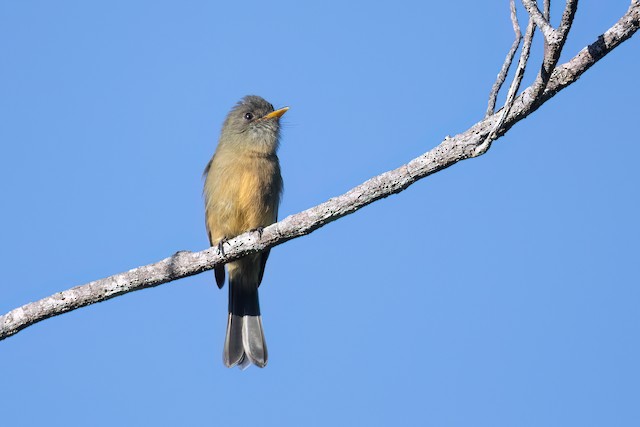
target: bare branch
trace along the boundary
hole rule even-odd
[[[230,240],[223,256],[214,247],[198,252],[180,252],[162,261],[67,290],[15,309],[0,317],[0,341],[37,322],[87,305],[103,301],[125,293],[147,288],[209,270],[218,265],[283,243],[294,238],[308,234],[312,231],[378,200],[402,191],[415,182],[465,159],[474,157],[477,148],[495,128],[497,117],[493,115],[479,122],[466,131],[452,138],[447,138],[435,148],[394,170],[386,172],[369,180],[346,193],[305,211],[288,217],[264,229],[262,236],[249,232]],[[568,62],[558,67],[551,75],[546,90],[540,98],[533,97],[534,88],[529,87],[517,97],[503,125],[498,131],[496,137],[503,135],[515,124],[533,112],[558,92],[573,83],[590,67],[635,33],[640,25],[640,0],[633,0],[628,12],[610,29]]]
[[[543,16],[547,22],[550,22],[550,0],[544,0],[543,5]],[[546,57],[548,52],[549,44],[546,38],[544,38],[543,57]]]
[[[534,89],[534,97],[537,98],[541,96],[545,90],[550,77],[559,59],[575,16],[578,4],[578,0],[567,0],[565,8],[560,25],[555,33],[555,38],[552,40],[548,40],[544,54],[543,64],[539,73],[533,85]]]
[[[584,48],[573,58],[567,63],[557,66],[550,77],[548,85],[540,100],[542,104],[558,92],[574,82],[585,72],[598,61],[622,43],[630,38],[637,31],[640,26],[640,0],[632,0],[627,12],[608,30],[597,38],[595,42]]]
[[[485,116],[485,118],[495,113],[495,106],[498,94],[502,86],[506,80],[506,78],[516,52],[520,44],[522,37],[516,11],[515,0],[510,0],[510,14],[513,28],[515,35],[515,39],[507,55],[500,71],[490,93],[488,107]]]
[[[550,0],[544,0],[544,15],[538,10],[536,1],[522,0],[525,5],[530,12],[530,18],[526,33],[522,51],[516,72],[499,119],[494,128],[489,134],[484,142],[477,148],[476,155],[484,154],[490,147],[500,128],[504,123],[511,109],[524,74],[528,60],[532,41],[536,26],[535,22],[539,22],[543,25],[549,23],[550,9]],[[553,37],[545,37],[543,63],[540,71],[533,85],[534,100],[542,96],[552,72],[556,65],[570,29],[574,18],[578,0],[567,0],[561,24],[558,30],[553,30]],[[512,7],[515,8],[515,4],[511,3]]]
[[[550,0],[544,0],[543,5],[543,15],[544,19],[548,22],[550,22]]]
[[[530,17],[525,36],[523,46],[514,78],[510,86],[504,106],[501,111],[499,120],[495,124],[492,130],[487,136],[484,142],[477,147],[475,154],[477,156],[485,153],[490,148],[492,141],[496,139],[498,132],[504,123],[513,105],[525,72],[527,63],[529,58],[530,50],[536,26]]]
[[[572,24],[575,14],[577,10],[578,0],[567,0],[564,12],[563,13],[562,19],[557,31],[560,38],[566,38]]]
[[[556,38],[556,31],[550,24],[541,11],[539,10],[535,0],[522,0],[523,5],[531,17],[542,32],[545,38],[550,44],[554,42]]]

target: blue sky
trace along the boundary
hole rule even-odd
[[[260,295],[270,359],[266,369],[228,370],[221,363],[227,292],[217,290],[210,272],[149,290],[133,293],[42,322],[0,343],[0,424],[13,426],[52,425],[235,425],[636,426],[640,423],[640,377],[638,243],[640,236],[638,111],[640,60],[637,34],[525,121],[518,124],[483,157],[461,163],[384,200],[272,251]],[[513,39],[507,2],[314,2],[277,2],[25,1],[0,3],[0,79],[2,222],[0,312],[86,282],[159,260],[177,251],[205,249],[201,173],[215,147],[222,119],[235,102],[246,94],[260,94],[277,107],[287,105],[280,156],[286,188],[280,215],[291,215],[341,193],[375,175],[406,162],[483,118],[489,90]],[[567,59],[610,27],[627,9],[629,0],[591,1],[582,1],[562,60]],[[531,82],[540,58],[539,36],[525,82]]]

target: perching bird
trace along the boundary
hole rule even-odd
[[[275,110],[270,103],[258,96],[246,96],[231,110],[224,122],[216,151],[205,169],[204,191],[206,228],[211,246],[217,245],[221,249],[225,240],[251,230],[259,230],[277,221],[278,207],[283,186],[277,152],[279,141],[279,119],[287,111],[288,107]],[[227,264],[229,276],[229,314],[223,353],[223,361],[227,367],[239,366],[244,367],[251,363],[261,367],[265,366],[268,358],[261,318],[258,295],[258,288],[263,277],[265,265],[269,254],[269,250],[253,254]],[[219,288],[223,287],[225,276],[224,266],[215,267],[215,278]]]

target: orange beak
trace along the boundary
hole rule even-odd
[[[282,108],[274,111],[261,118],[265,120],[275,118],[279,118],[286,113],[289,109],[289,107],[284,107]]]

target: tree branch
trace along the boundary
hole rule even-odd
[[[530,15],[534,22],[541,30],[545,39],[551,44],[555,40],[556,36],[556,31],[551,25],[547,17],[545,17],[538,7],[535,0],[522,0],[522,2],[529,15]]]
[[[538,98],[544,93],[550,77],[558,61],[572,24],[577,10],[578,0],[567,0],[560,25],[557,30],[554,30],[554,36],[550,38],[545,37],[545,47],[542,67],[533,85],[534,91],[534,98]]]
[[[485,119],[491,115],[494,114],[497,97],[503,84],[506,80],[507,75],[521,41],[522,37],[516,11],[515,0],[510,0],[510,15],[515,36],[515,39],[509,51],[508,52],[502,67],[492,88],[489,98],[488,106],[485,115]]]
[[[500,117],[494,125],[492,131],[488,134],[483,143],[478,146],[475,151],[476,156],[484,154],[490,147],[492,143],[496,138],[500,129],[503,125],[515,101],[517,93],[524,75],[529,57],[532,42],[536,27],[534,22],[530,17],[524,38],[523,48],[518,63],[514,77],[509,89],[505,103],[500,112]]]
[[[548,22],[550,22],[550,0],[544,0],[543,5],[543,15],[544,19]],[[546,38],[544,38],[543,58],[544,57],[546,57],[549,48],[549,44]]]
[[[496,114],[482,120],[463,133],[446,139],[435,148],[396,169],[384,173],[371,179],[342,195],[287,218],[264,229],[261,239],[257,233],[248,232],[228,241],[223,256],[214,247],[198,252],[180,252],[157,263],[140,267],[61,292],[15,309],[0,317],[0,341],[39,321],[130,292],[151,287],[209,270],[216,266],[283,243],[294,238],[308,234],[312,231],[378,200],[400,192],[418,180],[449,167],[462,160],[474,157],[478,147],[495,127],[499,119]],[[515,124],[533,112],[558,92],[574,82],[595,63],[636,32],[640,24],[640,0],[633,0],[628,11],[615,25],[566,63],[558,67],[551,73],[544,91],[539,98],[535,96],[533,85],[517,97],[501,128],[497,130],[496,137],[500,137]]]

